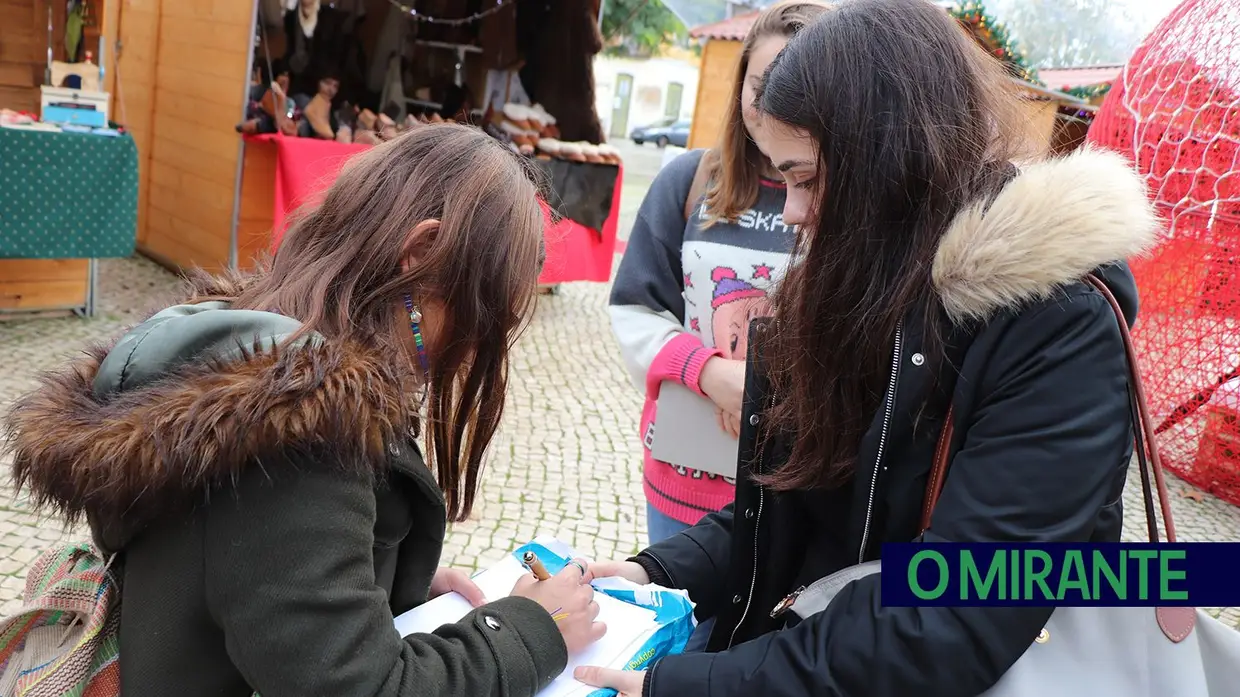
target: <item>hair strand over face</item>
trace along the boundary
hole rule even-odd
[[[752,140],[743,120],[742,92],[751,54],[762,40],[773,37],[790,38],[831,7],[823,1],[786,0],[765,8],[758,16],[745,37],[736,69],[731,96],[727,104],[720,143],[706,155],[703,166],[710,167],[712,183],[706,191],[705,202],[709,216],[706,220],[707,227],[717,220],[734,220],[758,201],[759,177],[766,161]]]
[[[905,319],[921,313],[926,331],[919,348],[930,366],[942,359],[941,307],[930,281],[931,264],[940,240],[954,216],[969,203],[994,194],[1007,176],[1019,134],[1016,104],[1001,64],[982,50],[945,11],[924,0],[846,0],[798,34],[770,66],[758,100],[760,110],[788,133],[806,136],[817,156],[818,176],[808,221],[798,238],[795,262],[775,295],[776,331],[767,333],[762,350],[768,354],[775,401],[767,431],[796,434],[787,464],[761,481],[779,490],[838,485],[852,474],[860,443],[886,392],[896,334]]]

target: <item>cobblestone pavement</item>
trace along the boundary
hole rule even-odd
[[[515,351],[505,425],[493,447],[475,519],[453,527],[446,545],[444,563],[473,569],[499,560],[505,552],[541,533],[555,534],[593,558],[612,558],[632,554],[644,543],[645,507],[640,484],[640,452],[636,434],[641,398],[624,373],[611,333],[605,307],[609,287],[604,284],[565,284],[558,295],[541,297],[536,315]],[[31,386],[35,373],[54,366],[89,342],[110,337],[171,297],[177,286],[175,277],[147,260],[138,258],[101,262],[100,314],[90,321],[74,318],[0,321],[0,354],[7,364],[0,374],[0,409]],[[58,521],[34,515],[20,499],[0,494],[0,616],[13,612],[23,588],[25,569],[47,544],[82,531],[66,531]],[[1190,488],[1171,477],[1172,502],[1181,538],[1188,541],[1240,540],[1240,510],[1206,495],[1200,502],[1182,495]],[[626,153],[626,181],[621,226],[625,237],[640,198],[659,162],[656,150]],[[1143,538],[1139,484],[1129,487],[1127,539]],[[1233,626],[1240,626],[1240,609],[1230,609],[1223,618]]]

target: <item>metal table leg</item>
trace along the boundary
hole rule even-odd
[[[96,307],[96,298],[97,280],[98,260],[93,258],[88,261],[88,281],[87,300],[86,317],[91,318],[95,317]]]
[[[73,309],[74,313],[81,317],[92,318],[95,316],[96,304],[96,292],[98,260],[93,258],[88,260],[88,277],[86,299],[85,306]]]

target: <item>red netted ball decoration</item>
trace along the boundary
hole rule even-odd
[[[1158,441],[1166,466],[1188,482],[1240,506],[1240,306],[1240,283],[1235,276],[1240,248],[1240,0],[1187,0],[1177,7],[1138,48],[1104,102],[1088,134],[1088,141],[1122,152],[1136,163],[1167,226],[1152,256],[1132,261],[1141,294],[1140,316],[1133,335],[1140,354],[1149,405],[1160,432]]]

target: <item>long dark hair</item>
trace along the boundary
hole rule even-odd
[[[796,434],[788,462],[763,482],[779,490],[837,485],[850,477],[861,440],[886,391],[895,336],[902,321],[913,313],[925,313],[925,354],[935,361],[943,340],[936,330],[941,309],[931,286],[931,264],[939,242],[953,217],[968,203],[997,191],[1019,139],[1017,102],[1000,62],[985,53],[946,12],[924,0],[846,0],[796,35],[769,68],[757,105],[764,116],[809,135],[816,147],[819,166],[811,213],[797,244],[795,262],[774,298],[776,329],[764,343],[776,398],[768,423],[773,430]]]
[[[407,350],[408,318],[398,311],[404,294],[442,304],[444,316],[440,336],[430,338],[428,392],[425,427],[429,456],[446,499],[449,518],[457,522],[468,517],[476,496],[483,456],[498,426],[505,404],[509,352],[534,301],[542,258],[543,218],[532,174],[516,157],[479,129],[449,124],[421,127],[350,159],[318,208],[308,211],[289,231],[268,267],[245,279],[233,307],[274,310],[303,322],[305,331],[315,331],[331,339],[350,341],[402,358],[418,383],[417,359]],[[416,251],[408,248],[408,235],[415,225],[430,218],[440,220],[439,231]],[[405,273],[401,261],[413,250],[421,261]]]
[[[819,0],[784,0],[761,11],[745,37],[735,71],[731,97],[727,105],[719,144],[706,154],[706,166],[710,167],[710,184],[706,190],[705,203],[708,214],[704,225],[709,227],[719,220],[734,220],[757,202],[759,190],[759,177],[765,160],[751,138],[743,121],[741,98],[751,53],[761,40],[771,37],[790,38],[831,6]]]

